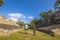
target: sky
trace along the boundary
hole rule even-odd
[[[4,0],[4,3],[1,8],[1,15],[2,15],[8,18],[9,19],[13,19],[11,20],[17,21],[19,18],[25,22],[28,23],[32,20],[37,17],[38,18],[40,18],[39,14],[44,11],[53,10],[55,10],[54,5],[54,4],[56,0]]]

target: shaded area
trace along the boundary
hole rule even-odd
[[[22,32],[18,32],[22,34],[33,35],[33,34],[27,32],[27,33]]]

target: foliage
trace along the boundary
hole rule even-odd
[[[43,12],[39,15],[42,17],[46,20],[48,15],[47,14],[49,13],[45,12]]]
[[[20,20],[20,18],[17,22],[17,24],[21,25],[19,26],[24,26],[25,24],[25,22]]]
[[[4,0],[0,0],[0,6],[2,6],[4,2]]]
[[[57,0],[54,5],[55,8],[60,4],[60,0]]]
[[[19,26],[24,26],[26,24],[22,21],[18,21],[17,24],[21,25]]]
[[[30,24],[32,27],[36,26],[36,27],[41,25],[42,21],[42,19],[38,19],[36,18],[30,22]]]
[[[47,22],[50,22],[51,21],[51,17],[54,13],[54,11],[52,10],[47,11],[49,12],[44,12],[40,13],[40,16],[44,18],[43,19]]]
[[[49,17],[50,16],[54,14],[54,11],[53,10],[49,10],[48,13]]]

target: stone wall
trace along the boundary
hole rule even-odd
[[[0,36],[7,36],[14,32],[21,30],[19,29],[8,30],[0,28]]]
[[[20,29],[20,25],[16,24],[17,23],[13,21],[13,20],[5,18],[4,16],[0,15],[0,36],[6,36],[10,34],[19,30]]]
[[[44,27],[38,28],[37,29],[37,30],[47,33],[53,35],[60,35],[60,24],[55,24],[57,25],[52,25]]]

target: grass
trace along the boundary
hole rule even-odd
[[[33,35],[33,31],[32,30],[28,30],[26,35],[25,33],[24,35],[24,30],[22,29],[18,31],[9,35],[10,36],[4,36],[0,37],[0,40],[60,40],[60,36],[53,37],[48,34],[38,31],[36,31],[36,36]]]

